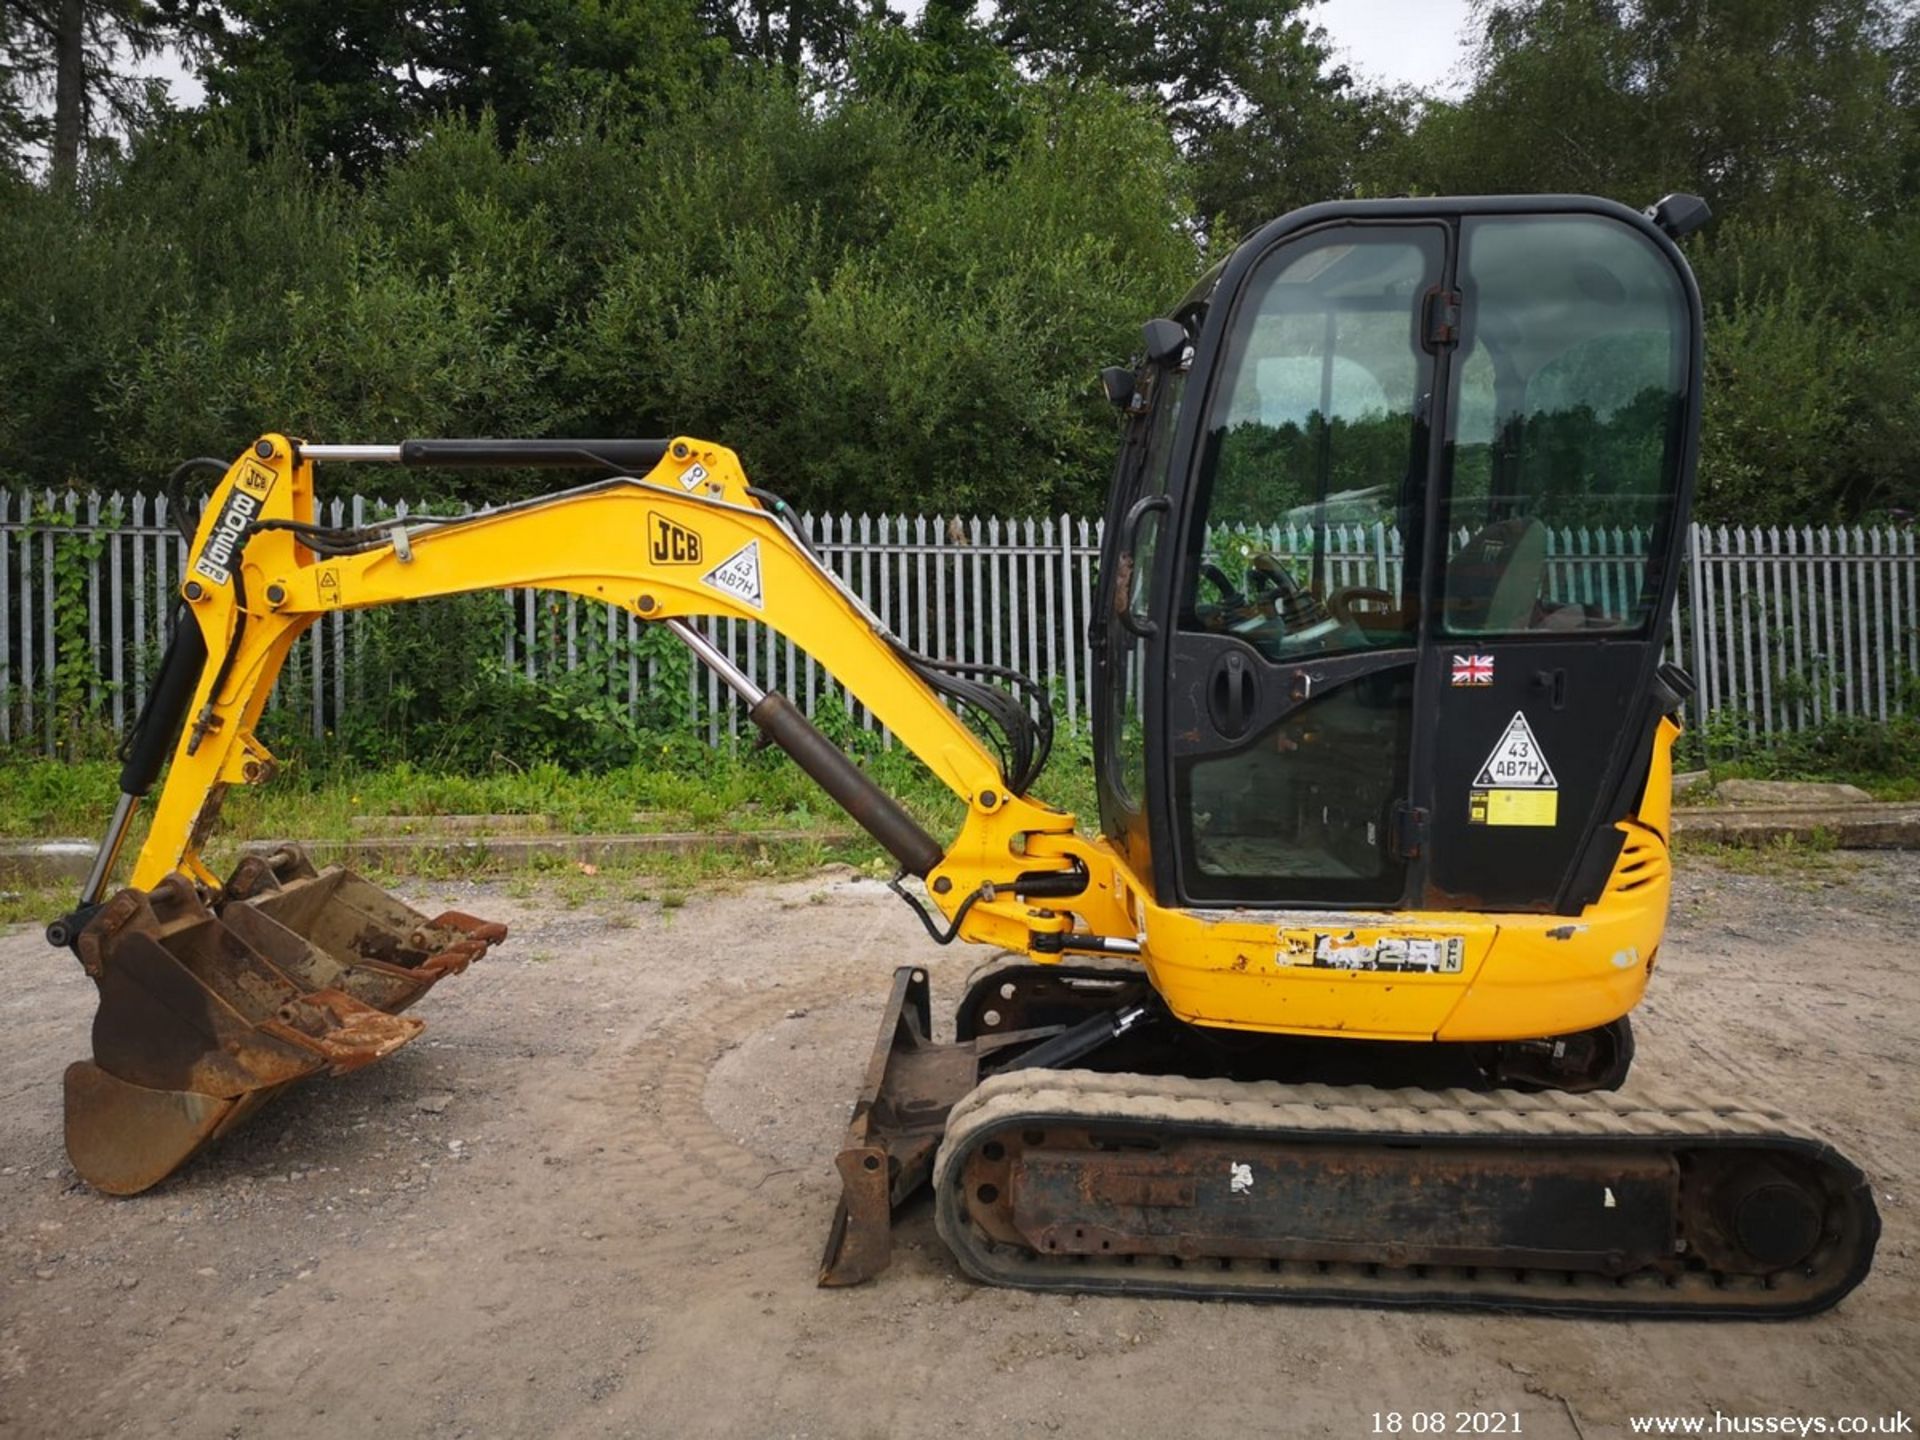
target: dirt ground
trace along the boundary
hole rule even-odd
[[[862,1289],[828,1293],[812,1283],[836,1188],[829,1164],[895,963],[926,962],[948,1006],[980,952],[938,951],[881,885],[846,873],[693,897],[680,907],[612,900],[568,910],[474,884],[419,886],[409,899],[507,920],[511,941],[423,1002],[428,1033],[390,1060],[350,1077],[300,1086],[216,1151],[147,1196],[116,1201],[91,1193],[68,1169],[60,1143],[60,1072],[86,1049],[93,990],[75,963],[23,929],[0,940],[0,1435],[419,1436],[1372,1435],[1375,1411],[1518,1411],[1523,1435],[1599,1440],[1640,1414],[1876,1416],[1920,1405],[1920,1305],[1915,1204],[1920,1150],[1920,856],[1837,856],[1828,867],[1764,875],[1686,869],[1653,995],[1640,1014],[1638,1075],[1785,1104],[1818,1121],[1874,1178],[1886,1227],[1873,1276],[1833,1313],[1789,1324],[1622,1323],[1028,1295],[976,1287],[945,1256],[925,1205],[904,1217],[894,1269]]]

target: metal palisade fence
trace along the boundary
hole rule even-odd
[[[1693,526],[1685,549],[1679,606],[1669,622],[1667,653],[1699,681],[1690,716],[1765,734],[1803,729],[1842,714],[1880,719],[1920,709],[1920,558],[1912,528],[1751,529]],[[0,491],[0,746],[53,753],[76,714],[121,731],[136,712],[175,615],[187,548],[163,496]],[[1100,522],[1068,516],[1029,519],[803,515],[801,524],[821,558],[909,647],[937,657],[1009,666],[1050,681],[1065,724],[1084,724],[1092,698],[1087,629],[1095,584]],[[502,668],[535,679],[588,670],[600,692],[624,701],[636,717],[668,704],[715,740],[739,730],[743,717],[710,673],[662,665],[634,616],[598,603],[548,592],[510,591],[498,595],[497,647]],[[271,704],[322,735],[360,698],[361,615],[328,615],[297,644]],[[1546,584],[1550,600],[1583,602],[1616,614],[1638,587],[1645,537],[1628,531],[1552,530]],[[843,688],[769,625],[709,619],[701,627],[765,688],[781,688],[812,715]],[[1401,561],[1398,536],[1377,525],[1332,526],[1326,548],[1329,584],[1393,587]],[[320,520],[336,525],[406,517],[407,505],[357,497],[327,502]],[[1235,530],[1232,541],[1288,556],[1306,549],[1308,535],[1279,526],[1267,533]]]

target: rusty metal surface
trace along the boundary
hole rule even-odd
[[[64,1074],[65,1144],[74,1167],[96,1189],[118,1196],[134,1195],[158,1183],[227,1128],[227,1120],[248,1103],[242,1099],[144,1087],[119,1080],[91,1062],[74,1062]]]
[[[932,1041],[929,984],[925,969],[897,967],[879,1031],[836,1163],[843,1185],[823,1256],[819,1280],[822,1286],[846,1286],[870,1279],[891,1263],[891,1213],[928,1182],[950,1110],[974,1089],[984,1068],[1002,1051],[1016,1051],[1052,1034],[1057,1027],[984,1036],[963,1042],[937,1044]]]
[[[876,1046],[869,1060],[842,1147],[835,1160],[844,1185],[822,1258],[819,1284],[830,1287],[857,1284],[873,1277],[891,1262],[891,1209],[927,1179],[947,1112],[975,1084],[975,1064],[970,1050],[932,1045],[928,976],[924,970],[909,966],[896,969]]]
[[[965,1268],[979,1279],[1026,1288],[1655,1317],[1779,1319],[1819,1312],[1849,1293],[1869,1272],[1880,1227],[1869,1184],[1855,1165],[1791,1121],[1737,1101],[1425,1091],[1199,1080],[1167,1076],[1026,1071],[986,1080],[952,1112],[934,1176],[938,1228]]]
[[[244,858],[226,890],[222,913],[241,904],[278,923],[347,971],[378,978],[368,982],[392,991],[391,1008],[404,1009],[442,977],[459,973],[507,935],[504,927],[454,910],[429,919],[351,871],[335,867],[318,873],[298,847],[289,846],[264,857]]]
[[[1014,1230],[1041,1253],[1175,1256],[1192,1262],[1217,1257],[1359,1264],[1547,1267],[1617,1274],[1679,1268],[1674,1249],[1678,1180],[1672,1157],[1648,1154],[1621,1156],[1530,1150],[1524,1154],[1471,1146],[1424,1147],[1323,1144],[1287,1147],[1236,1140],[1174,1139],[1150,1152],[1101,1148],[1085,1129],[1048,1134],[1044,1145],[968,1166],[967,1185],[999,1184],[1010,1198]]]
[[[265,861],[245,860],[215,906],[185,876],[173,875],[149,891],[124,890],[108,901],[77,938],[76,953],[99,991],[91,1062],[71,1066],[66,1081],[67,1148],[79,1174],[104,1191],[128,1195],[155,1184],[285,1086],[310,1074],[344,1074],[388,1055],[422,1031],[423,1022],[399,1014],[444,975],[459,972],[505,935],[505,928],[456,912],[430,920],[349,871],[318,872],[291,846]]]

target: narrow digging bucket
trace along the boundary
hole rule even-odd
[[[421,1032],[424,1023],[398,1014],[443,975],[458,972],[506,934],[504,928],[454,913],[430,921],[347,870],[317,874],[303,854],[289,847],[266,860],[245,860],[214,910],[184,876],[173,875],[149,892],[126,890],[113,897],[79,934],[75,949],[101,994],[93,1028],[93,1059],[70,1066],[65,1079],[67,1149],[76,1170],[99,1190],[128,1196],[156,1184],[290,1083],[316,1073],[342,1074],[386,1056]]]
[[[306,940],[310,969],[301,973],[315,987],[335,986],[371,1006],[397,1014],[410,1006],[442,977],[459,973],[507,935],[505,926],[452,910],[430,920],[350,870],[335,866],[319,873],[302,850],[290,845],[265,856],[247,856],[237,866],[224,891],[220,911],[231,926],[250,912]]]

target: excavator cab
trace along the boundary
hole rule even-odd
[[[1577,913],[1600,895],[1621,853],[1620,821],[1644,793],[1658,725],[1690,688],[1660,657],[1691,494],[1700,410],[1701,326],[1698,292],[1673,240],[1703,212],[1680,196],[1642,214],[1591,198],[1518,197],[1321,205],[1285,217],[1254,235],[1148,332],[1147,355],[1123,395],[1127,434],[1109,504],[1093,637],[1099,704],[1095,743],[1102,828],[1165,907]]]

